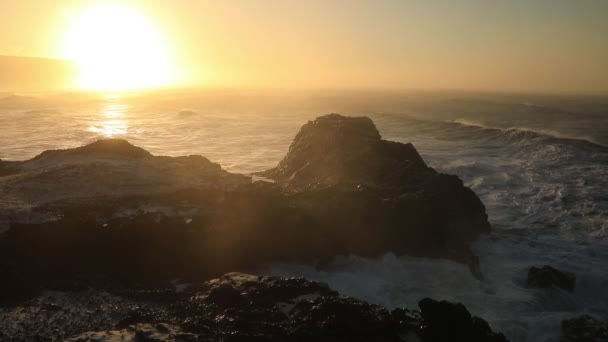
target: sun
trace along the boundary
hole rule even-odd
[[[75,62],[79,73],[77,84],[80,89],[95,90],[128,90],[171,85],[177,81],[178,76],[168,48],[161,34],[149,18],[135,8],[117,4],[101,4],[84,8],[72,15],[62,40],[61,53],[64,58]]]

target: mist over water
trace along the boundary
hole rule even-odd
[[[441,172],[456,174],[480,196],[488,211],[493,233],[477,242],[474,248],[480,258],[485,281],[476,280],[465,266],[450,261],[396,256],[389,253],[378,259],[345,256],[338,258],[325,270],[302,265],[274,264],[262,273],[299,276],[325,281],[342,293],[390,307],[402,306],[415,307],[423,296],[463,302],[472,313],[488,320],[494,330],[503,331],[511,341],[541,341],[558,339],[560,320],[586,313],[608,319],[608,142],[608,101],[604,99],[547,97],[527,98],[481,95],[384,97],[326,96],[320,98],[203,96],[191,95],[157,97],[11,97],[0,100],[0,159],[17,160],[30,158],[45,150],[78,146],[103,138],[123,138],[157,155],[178,155],[201,154],[230,171],[247,173],[272,168],[285,154],[295,134],[305,122],[330,111],[350,115],[368,115],[373,119],[384,139],[413,143],[428,164]],[[546,264],[577,274],[576,290],[573,294],[558,290],[543,291],[524,288],[527,268]]]

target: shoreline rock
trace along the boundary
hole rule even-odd
[[[411,143],[406,144],[383,140],[371,119],[364,117],[347,117],[337,114],[329,114],[318,118],[304,125],[294,139],[286,155],[275,168],[258,173],[258,175],[274,180],[294,198],[306,200],[305,206],[318,206],[311,215],[323,212],[323,208],[330,207],[331,217],[344,208],[353,209],[350,214],[365,216],[354,222],[412,234],[399,240],[414,240],[417,246],[425,245],[425,238],[431,239],[426,246],[442,244],[441,249],[458,244],[468,244],[482,234],[489,233],[491,228],[483,204],[471,189],[467,188],[457,176],[441,174],[428,167]],[[416,246],[398,247],[393,252],[402,253],[407,249],[413,250]],[[353,231],[366,231],[359,224]],[[366,197],[357,201],[362,196]]]
[[[575,275],[560,271],[550,266],[546,265],[541,268],[531,267],[528,272],[527,287],[532,288],[559,288],[570,292],[574,292],[576,279]]]
[[[608,321],[600,321],[588,315],[583,315],[578,317],[569,319],[562,321],[562,331],[561,342],[597,342],[608,341]]]
[[[90,303],[105,302],[110,305],[101,305],[90,312],[81,312],[82,299],[63,298],[60,308],[40,314],[36,308],[47,305],[43,302],[31,303],[31,307],[14,308],[11,312],[0,308],[0,316],[6,318],[0,324],[0,339],[17,340],[31,340],[36,333],[38,339],[77,341],[108,341],[121,338],[125,341],[368,341],[429,341],[437,342],[459,340],[486,342],[501,342],[506,340],[502,334],[494,333],[485,321],[470,314],[463,305],[425,299],[420,302],[420,310],[396,309],[390,310],[352,298],[341,296],[325,284],[298,278],[286,278],[259,276],[240,273],[229,273],[219,278],[191,286],[179,293],[168,289],[144,290],[127,290],[115,294],[89,293]],[[75,314],[82,315],[82,320],[90,323],[74,327],[67,318]],[[20,317],[12,312],[20,312],[24,315],[32,315],[31,319],[19,324],[15,324]]]
[[[79,287],[112,288],[154,288],[176,278],[202,282],[234,270],[244,271],[261,268],[272,262],[322,264],[340,255],[375,257],[391,252],[396,254],[449,259],[468,264],[476,277],[482,278],[478,260],[468,247],[478,236],[490,231],[485,208],[477,196],[455,176],[441,174],[428,167],[412,145],[382,140],[370,118],[353,118],[331,114],[307,123],[296,137],[288,153],[278,167],[262,173],[277,183],[253,182],[250,176],[230,173],[202,156],[168,157],[156,156],[123,140],[103,140],[78,148],[44,152],[30,160],[10,163],[10,174],[0,177],[0,191],[5,196],[1,214],[11,218],[10,229],[0,236],[0,268],[4,270],[4,281],[0,283],[0,303],[15,302],[44,290]]]

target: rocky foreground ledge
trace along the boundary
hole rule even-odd
[[[238,273],[232,273],[198,285],[192,285],[178,292],[173,287],[153,291],[129,290],[118,293],[80,292],[48,294],[41,299],[23,304],[10,310],[0,309],[0,341],[47,341],[62,340],[75,342],[96,341],[371,341],[411,341],[467,341],[492,342],[506,341],[503,335],[492,332],[485,320],[472,316],[463,305],[424,299],[420,301],[418,310],[397,309],[390,311],[380,306],[341,296],[325,284],[298,278],[261,277]],[[95,307],[87,308],[86,301]]]
[[[66,298],[67,304],[87,300],[86,310],[68,313],[55,303],[11,313],[2,330],[8,339],[37,330],[28,322],[47,317],[42,326],[58,325],[54,336],[66,337],[83,331],[116,329],[104,338],[159,335],[179,338],[239,340],[268,335],[276,340],[314,340],[323,335],[344,340],[397,340],[410,332],[427,340],[446,327],[424,330],[435,323],[432,312],[437,305],[452,313],[458,325],[451,333],[466,336],[493,336],[484,322],[470,317],[464,307],[425,301],[418,316],[402,311],[392,311],[339,296],[324,286],[302,280],[250,279],[240,286],[233,276],[208,283],[198,292],[187,292],[187,296],[162,291],[172,279],[197,284],[233,271],[258,270],[273,262],[309,263],[320,267],[339,255],[378,256],[388,252],[418,256],[446,258],[469,264],[475,276],[481,276],[476,257],[471,252],[468,244],[491,229],[480,199],[455,176],[441,174],[428,167],[412,145],[384,141],[369,117],[351,118],[331,113],[304,125],[278,167],[253,176],[230,173],[202,156],[158,157],[123,140],[102,140],[74,149],[46,151],[32,159],[18,162],[0,161],[0,274],[0,306],[17,308],[49,291],[77,293],[82,299]],[[87,310],[99,310],[100,324],[84,325]],[[119,300],[111,296],[100,301],[99,291],[122,294]],[[131,310],[122,300],[130,301],[142,310]],[[298,287],[322,293],[318,298]],[[301,295],[308,300],[290,304]],[[93,340],[94,332],[81,338]],[[26,317],[19,324],[14,317]]]

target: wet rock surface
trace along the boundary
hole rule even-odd
[[[115,325],[116,319],[125,315],[131,310],[137,308],[139,303],[106,292],[86,290],[68,292],[52,291],[47,291],[38,297],[9,307],[0,308],[0,341],[6,342],[21,341],[60,341],[72,335],[91,330],[105,330],[110,329]]]
[[[540,268],[536,267],[531,267],[528,272],[527,286],[531,288],[560,288],[570,292],[574,292],[576,279],[574,275],[569,273],[563,272],[552,267],[546,265]]]
[[[561,342],[603,342],[608,341],[608,321],[600,321],[588,315],[584,315],[582,316],[562,321],[562,331]]]
[[[458,340],[479,341],[505,341],[504,336],[493,332],[482,318],[472,317],[463,305],[426,299],[420,302],[420,310],[397,309],[390,311],[380,306],[341,296],[325,284],[298,278],[263,277],[239,273],[231,273],[207,282],[192,285],[179,292],[166,288],[151,290],[124,290],[111,293],[75,292],[31,301],[22,306],[0,309],[0,340],[7,341],[57,340],[78,341],[448,341]],[[52,299],[62,309],[47,311],[42,308]],[[80,312],[84,299],[91,301],[91,312]]]

